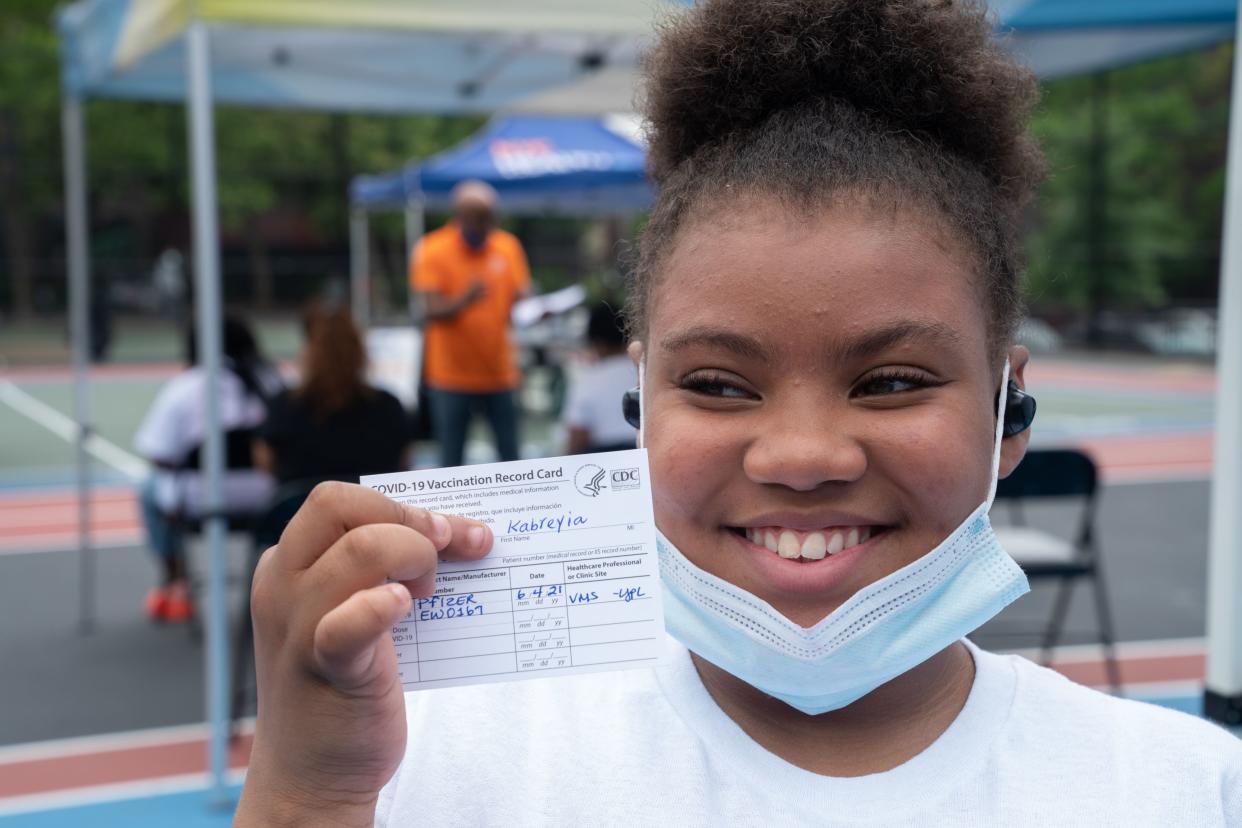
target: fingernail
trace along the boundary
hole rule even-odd
[[[408,589],[400,583],[391,583],[387,585],[389,589],[399,600],[404,602],[406,600],[410,597]]]
[[[486,529],[481,526],[473,526],[467,532],[467,544],[472,549],[479,549],[484,545],[486,537]]]
[[[431,520],[433,531],[435,535],[435,539],[439,541],[447,541],[451,533],[451,527],[447,518],[439,513],[431,513]]]

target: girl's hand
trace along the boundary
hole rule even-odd
[[[433,594],[437,560],[477,559],[491,550],[492,534],[485,524],[402,505],[370,489],[345,483],[326,483],[316,487],[276,544],[263,555],[255,574],[252,597],[259,714],[248,774],[235,826],[291,824],[372,825],[377,795],[395,770],[406,748],[405,710],[390,628],[408,612],[412,598]]]

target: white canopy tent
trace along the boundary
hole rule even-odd
[[[91,411],[87,392],[90,276],[82,101],[93,96],[188,102],[192,180],[198,350],[210,376],[220,371],[220,278],[213,112],[215,102],[274,107],[383,112],[488,112],[507,107],[599,112],[627,108],[632,67],[652,24],[654,0],[611,0],[604,4],[577,0],[301,0],[79,0],[61,12],[65,190],[78,452],[84,625],[93,617],[89,515]],[[1242,185],[1242,66],[1235,63],[1222,280],[1209,617],[1209,705],[1223,717],[1242,722],[1242,562],[1242,318]],[[1068,74],[1232,38],[1238,9],[1231,0],[992,0],[1004,23],[1018,28],[1010,46],[1045,76]],[[223,578],[225,525],[218,513],[224,449],[214,399],[208,404],[204,468],[214,515],[205,523],[210,556],[207,589],[207,689],[213,799],[223,801],[227,730],[227,650]]]
[[[89,250],[82,101],[91,96],[187,102],[191,160],[197,349],[211,385],[221,369],[221,299],[213,109],[217,102],[269,107],[382,112],[488,112],[609,67],[633,65],[659,5],[648,0],[612,0],[604,5],[566,0],[525,0],[520,5],[497,0],[273,0],[259,4],[230,0],[80,0],[60,12],[67,227],[76,417],[79,424],[78,465],[83,625],[89,628],[93,614],[93,562],[89,531],[89,445],[91,416],[87,383],[89,328]],[[213,729],[209,750],[213,802],[226,802],[228,647],[224,578],[226,521],[220,512],[224,452],[217,401],[209,395],[205,417],[206,440],[202,452],[208,508],[204,522],[208,551],[206,629],[208,718]]]

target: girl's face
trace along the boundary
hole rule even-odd
[[[809,219],[786,211],[775,200],[760,198],[740,203],[727,221],[703,221],[683,229],[649,301],[648,339],[640,346],[646,359],[644,431],[652,468],[657,523],[666,536],[696,565],[755,594],[801,626],[812,626],[860,589],[926,554],[987,497],[1000,372],[988,352],[985,315],[967,251],[935,226],[910,213],[881,215],[834,207]],[[1021,460],[1026,434],[1003,441],[1002,477]],[[1027,352],[1012,350],[1013,375],[1020,385]]]

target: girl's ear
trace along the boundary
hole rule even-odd
[[[627,347],[627,352],[636,367],[641,364],[644,351],[644,346],[641,341],[633,340]]]
[[[1025,455],[1030,439],[1031,429],[1027,428],[1020,433],[1003,439],[1001,449],[998,474],[999,478],[1005,478],[1015,469]],[[1012,346],[1009,351],[1010,369],[1010,379],[1015,382],[1019,388],[1025,389],[1025,369],[1029,363],[1030,354],[1026,346]],[[1001,389],[1001,393],[1005,393],[1005,389]]]

